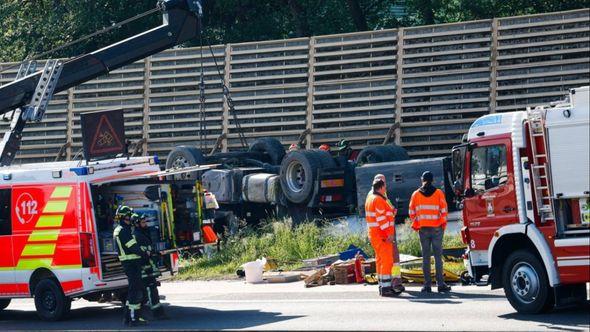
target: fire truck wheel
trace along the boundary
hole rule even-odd
[[[280,165],[282,160],[285,155],[285,149],[278,139],[267,137],[256,139],[254,142],[249,148],[249,152],[257,152],[266,153],[268,156],[272,165]]]
[[[65,296],[60,287],[54,279],[44,279],[39,282],[35,288],[34,298],[37,314],[42,320],[51,321],[56,321],[61,319],[70,312],[71,304],[71,299]]]
[[[0,310],[5,310],[3,309],[7,308],[11,301],[11,299],[0,299]]]
[[[403,148],[399,146],[392,144],[393,145],[373,146],[369,146],[364,148],[358,155],[356,161],[358,166],[361,166],[365,164],[369,164],[395,161],[408,160],[409,158],[407,151]]]
[[[337,166],[328,152],[319,150],[300,150],[290,152],[283,160],[281,164],[280,175],[280,182],[282,190],[287,200],[293,203],[300,204],[309,201],[314,191],[314,185],[317,179],[319,169],[333,168]]]
[[[194,147],[188,146],[177,146],[168,154],[166,162],[166,169],[183,168],[207,163],[206,162],[205,158],[200,150]],[[193,178],[196,174],[186,173],[181,174],[173,175],[173,179],[179,180],[183,180]]]
[[[506,296],[511,305],[520,313],[527,314],[534,314],[543,312],[549,310],[553,307],[553,297],[551,293],[547,275],[543,264],[535,255],[527,251],[519,250],[512,253],[505,262],[502,272],[503,283]]]

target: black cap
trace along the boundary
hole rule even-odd
[[[422,181],[428,182],[432,182],[433,180],[433,174],[429,171],[425,171],[422,175],[421,177]]]

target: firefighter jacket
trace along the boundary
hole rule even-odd
[[[124,221],[121,221],[115,229],[113,234],[117,247],[117,251],[119,255],[119,259],[121,262],[128,261],[140,260],[146,255],[142,251],[133,232],[131,225],[127,225]]]
[[[142,262],[142,278],[151,277],[157,277],[161,275],[157,266],[156,260],[157,258],[152,245],[152,241],[147,230],[144,230],[140,228],[135,228],[134,234],[141,249],[145,256]]]
[[[412,222],[412,228],[418,230],[422,227],[441,227],[446,228],[447,218],[447,204],[445,194],[439,189],[433,187],[424,189],[423,187],[412,194],[409,206],[409,215]]]
[[[392,204],[383,196],[379,194],[368,194],[365,205],[365,211],[366,219],[369,230],[369,236],[373,239],[381,239],[385,241],[387,237],[395,233],[394,223],[396,211]]]

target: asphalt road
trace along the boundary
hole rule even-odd
[[[449,295],[433,294],[426,296],[420,295],[418,287],[408,287],[408,292],[399,298],[379,298],[376,286],[348,285],[327,286],[305,289],[302,283],[249,285],[241,281],[213,281],[209,282],[180,282],[164,283],[160,291],[167,298],[163,301],[172,320],[151,322],[147,328],[163,330],[180,329],[216,329],[295,330],[484,330],[492,331],[541,330],[584,331],[590,330],[590,304],[568,310],[562,310],[540,315],[522,315],[515,313],[500,291],[492,291],[485,287],[470,286],[466,287],[456,286]],[[61,330],[70,329],[83,330],[122,329],[120,305],[112,304],[99,304],[78,300],[73,303],[73,309],[68,319],[60,322],[43,322],[36,317],[32,300],[14,300],[7,309],[0,313],[0,330],[45,329]]]

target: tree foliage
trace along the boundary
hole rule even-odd
[[[205,0],[204,38],[214,44],[221,43],[266,40],[338,33],[472,20],[582,8],[589,6],[587,0],[427,0],[217,0]],[[1,0],[0,5],[0,61],[19,61],[51,49],[153,8],[157,0]],[[94,50],[159,24],[161,19],[155,14],[100,36],[59,51],[48,57],[70,57]],[[401,8],[406,12],[404,16],[395,15]],[[198,45],[197,40],[190,45]]]

